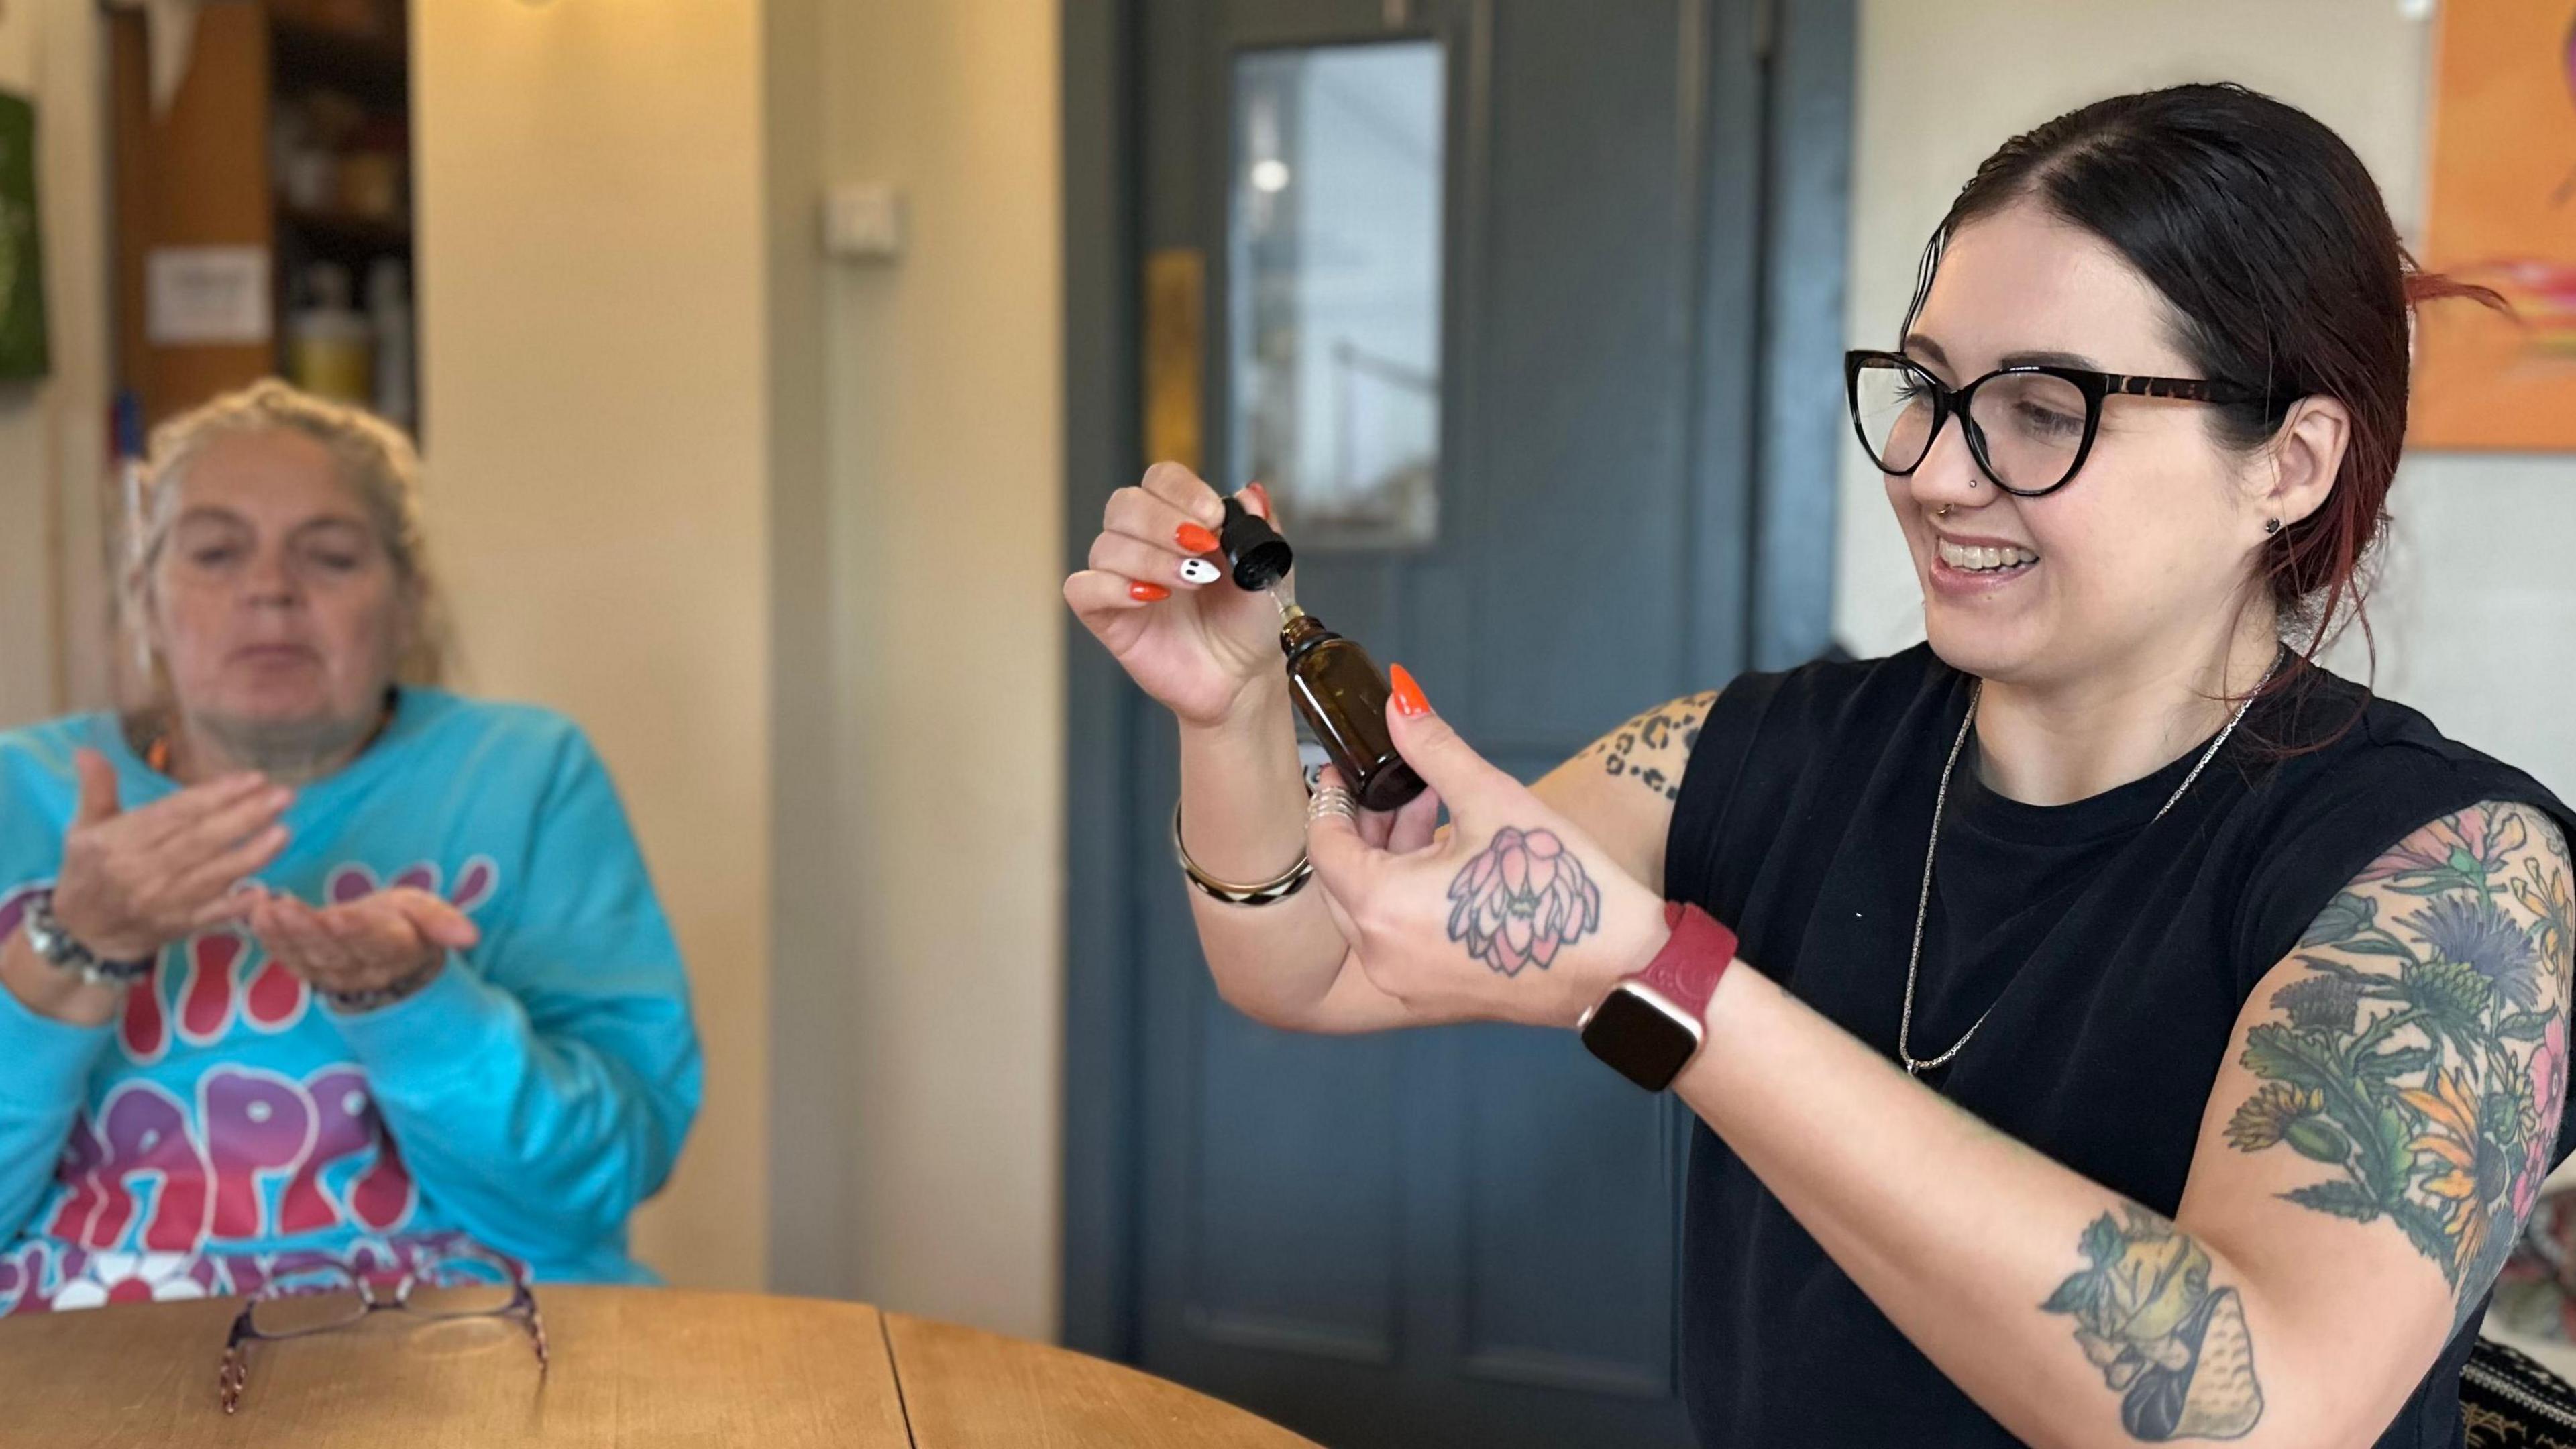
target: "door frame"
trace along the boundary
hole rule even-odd
[[[1752,428],[1738,460],[1753,488],[1745,653],[1756,669],[1788,668],[1829,650],[1843,404],[1835,386],[1844,339],[1858,0],[1755,0],[1748,15],[1766,78],[1760,102],[1761,250],[1753,337]],[[1145,703],[1077,621],[1066,618],[1065,973],[1060,1337],[1070,1348],[1129,1362],[1139,1350],[1140,1077],[1137,881],[1128,850],[1147,804],[1134,798],[1130,731]],[[1137,0],[1061,0],[1062,79],[1066,567],[1082,569],[1107,494],[1140,474],[1141,173],[1137,163]]]

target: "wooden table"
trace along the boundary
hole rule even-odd
[[[7,1442],[60,1446],[363,1446],[367,1449],[503,1449],[507,1446],[755,1445],[761,1448],[1072,1449],[1081,1446],[1295,1449],[1308,1441],[1226,1404],[1130,1369],[1055,1348],[842,1302],[654,1289],[562,1286],[538,1289],[554,1360],[542,1380],[526,1333],[514,1323],[488,1320],[422,1325],[382,1312],[353,1328],[252,1348],[248,1389],[237,1416],[217,1406],[216,1371],[237,1300],[135,1305],[0,1320],[0,1414]]]

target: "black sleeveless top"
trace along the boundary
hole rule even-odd
[[[1987,1122],[2098,1183],[2169,1216],[2178,1208],[2205,1106],[2242,1006],[2338,890],[2413,829],[2486,799],[2544,807],[2576,838],[2576,818],[2531,777],[2445,738],[2417,711],[2371,699],[2350,731],[2320,752],[2279,760],[2250,744],[2321,739],[2364,704],[2360,688],[2321,670],[2302,670],[2294,687],[2263,703],[2167,816],[2149,823],[2205,750],[2205,742],[2155,774],[2071,805],[2038,808],[1999,796],[1979,783],[1973,739],[1954,773],[1926,927],[1911,1045],[1916,1058],[1936,1057],[1993,1008],[1964,1051],[1923,1079]],[[1678,796],[1668,844],[1667,897],[1699,904],[1740,932],[1743,958],[1866,1043],[1894,1058],[1914,913],[1940,770],[1965,715],[1973,682],[1921,646],[1895,657],[1742,677],[1725,689],[1702,728]],[[1684,1393],[1699,1441],[1710,1446],[2011,1445],[2012,1438],[1913,1347],[1704,1123],[1695,1132],[1686,1209],[1683,1330]],[[2455,1338],[2378,1443],[2410,1449],[2462,1443],[2457,1386],[2474,1326]],[[2562,1118],[2558,1157],[2576,1141]]]

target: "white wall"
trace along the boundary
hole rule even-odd
[[[682,1284],[752,1288],[766,1280],[769,852],[767,375],[759,5],[438,0],[412,5],[422,361],[429,530],[453,596],[472,690],[560,706],[589,728],[616,777],[689,963],[708,1066],[706,1107],[671,1188],[637,1220],[639,1252]]]
[[[91,0],[13,0],[0,6],[0,88],[31,99],[37,112],[37,181],[52,363],[51,376],[39,383],[0,384],[0,542],[0,728],[106,700],[102,641],[106,592],[99,515],[108,388],[107,248],[101,28]]]
[[[780,1029],[780,1112],[814,1128],[782,1142],[778,1282],[1017,1334],[1052,1338],[1057,1327],[1061,985],[1061,265],[1058,23],[1051,0],[982,0],[973,4],[823,5],[819,24],[824,172],[834,179],[894,182],[909,201],[910,252],[892,266],[831,266],[820,281],[828,464],[821,510],[829,566],[780,576],[830,623],[817,655],[830,676],[828,731],[782,718],[782,748],[826,753],[780,763],[805,789],[833,791],[827,819],[783,820],[781,1007],[820,1015]],[[781,596],[783,648],[806,646],[793,597]]]
[[[690,958],[710,1054],[709,1108],[678,1181],[638,1230],[650,1259],[684,1281],[832,1293],[1037,1338],[1056,1331],[1060,1092],[1061,413],[1058,38],[1051,0],[872,6],[821,0],[679,6],[441,0],[415,6],[425,403],[435,532],[456,590],[475,688],[562,704],[589,724],[619,775]],[[912,249],[892,267],[829,265],[815,248],[817,191],[826,179],[889,180],[907,192]]]
[[[1848,333],[1860,345],[1893,345],[1923,242],[1975,165],[2007,137],[2100,96],[2188,80],[2235,79],[2306,109],[2342,134],[2378,178],[2402,235],[2420,237],[2431,24],[2406,18],[2396,0],[2057,0],[1863,0]],[[2576,799],[2576,461],[2576,456],[2493,456],[2409,455],[2390,499],[2398,524],[2372,617],[2378,632],[2380,691],[2423,709],[2450,734],[2531,771],[2559,793]],[[1863,655],[1904,647],[1923,637],[1918,592],[1878,474],[1846,443],[1836,613],[1838,637]],[[2355,649],[2335,656],[2345,673],[2363,670]]]

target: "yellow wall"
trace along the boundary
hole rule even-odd
[[[676,1187],[638,1232],[647,1256],[679,1279],[837,1293],[1034,1337],[1056,1331],[1059,1146],[1061,703],[1058,35],[1050,0],[864,6],[813,0],[729,6],[447,0],[415,7],[423,364],[433,515],[476,689],[559,704],[589,724],[621,779],[691,960],[712,1065],[708,1109]],[[912,246],[888,267],[826,263],[815,246],[817,193],[833,178],[891,181],[907,193]]]
[[[2402,235],[2421,235],[2430,27],[2386,0],[2173,0],[2039,4],[2026,0],[1863,0],[1848,319],[1855,345],[1893,345],[1925,239],[1975,165],[2009,136],[2100,96],[2189,80],[2235,79],[2307,110],[2340,133],[2375,174]],[[2378,632],[2380,691],[2423,709],[2450,734],[2530,771],[2561,794],[2576,792],[2576,577],[2565,557],[2576,534],[2576,457],[2408,453],[2389,500],[2397,522],[2371,615]],[[1863,655],[1905,647],[1922,637],[1919,593],[1876,473],[1847,441],[1837,584],[1837,635]],[[2337,669],[2359,678],[2369,669],[2357,632],[2331,657]]]
[[[830,792],[830,808],[782,836],[781,1041],[808,1041],[779,1059],[780,1116],[814,1124],[779,1142],[779,1282],[1034,1337],[1057,1331],[1061,961],[1061,308],[1058,29],[1052,0],[981,0],[972,4],[824,4],[819,23],[822,170],[831,179],[894,182],[909,201],[910,251],[894,265],[831,265],[820,279],[826,458],[819,508],[827,553],[807,597],[781,597],[782,621],[829,619],[813,655],[829,679],[827,732],[780,721],[820,758],[781,758],[784,774]]]
[[[709,1067],[706,1108],[671,1189],[638,1220],[638,1251],[681,1283],[754,1287],[765,1279],[768,930],[766,430],[758,6],[439,0],[413,6],[423,396],[431,531],[457,607],[470,689],[562,707],[590,730],[618,779],[690,964]]]

